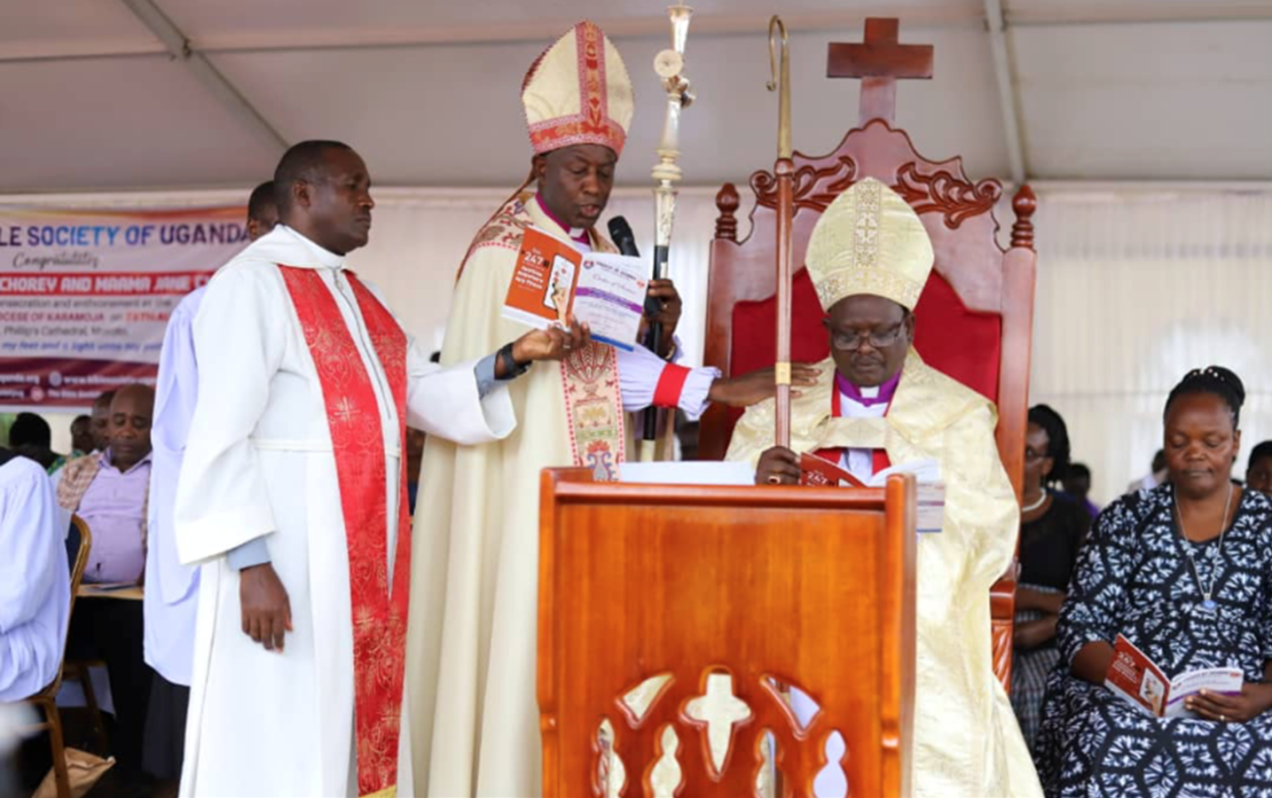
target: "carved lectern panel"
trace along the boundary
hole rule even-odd
[[[850,794],[866,796],[907,794],[905,768],[913,708],[914,658],[914,547],[912,483],[902,477],[880,490],[602,484],[589,481],[586,470],[546,470],[542,479],[538,696],[544,747],[544,793],[548,796],[644,797],[661,796],[800,796]]]
[[[686,783],[678,754],[682,743],[703,745],[708,777],[718,782],[729,768],[739,768],[753,773],[753,794],[757,798],[776,798],[787,779],[778,765],[786,747],[806,749],[806,757],[816,761],[819,751],[824,757],[813,781],[818,798],[843,798],[851,792],[845,767],[850,755],[842,732],[819,722],[820,708],[809,691],[764,675],[748,694],[758,699],[756,710],[736,695],[731,672],[717,668],[706,668],[703,673],[704,692],[671,690],[673,680],[666,673],[646,680],[641,686],[620,697],[620,703],[628,710],[626,731],[634,732],[650,721],[661,732],[654,736],[653,750],[641,752],[619,742],[626,734],[617,734],[608,715],[598,727],[597,780],[592,792],[598,798],[625,795],[628,778],[628,762],[647,762],[647,791],[657,798],[676,795]],[[738,728],[756,722],[762,727],[753,750],[744,751],[734,744]],[[671,717],[670,721],[649,720],[649,711],[664,700],[668,707],[656,717]],[[639,695],[640,710],[633,706],[632,695]],[[774,733],[772,723],[783,732]]]

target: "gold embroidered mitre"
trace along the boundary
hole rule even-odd
[[[540,154],[575,144],[600,144],[620,155],[634,110],[634,91],[626,68],[618,52],[599,27],[587,20],[576,25],[543,53],[532,65],[523,82],[522,99],[534,153]]]
[[[805,261],[823,308],[827,311],[841,299],[858,294],[872,294],[890,299],[912,310],[919,298],[934,262],[934,255],[930,239],[918,216],[904,199],[878,180],[867,178],[855,184],[835,200],[820,217],[811,235]]]

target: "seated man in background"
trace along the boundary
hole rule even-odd
[[[87,523],[94,538],[84,578],[84,582],[129,583],[142,580],[145,557],[146,515],[151,464],[150,429],[154,398],[153,389],[136,383],[117,390],[111,403],[109,445],[100,453],[68,462],[57,485],[57,502],[66,511],[79,514]],[[68,642],[68,656],[77,659],[100,657],[106,662],[118,729],[111,737],[119,773],[125,784],[140,780],[143,731],[151,685],[152,672],[143,660],[143,623],[142,602],[112,597],[82,599],[77,605]]]
[[[1264,441],[1255,446],[1250,455],[1246,475],[1246,482],[1248,487],[1262,493],[1272,495],[1272,441]]]
[[[72,444],[72,451],[69,458],[74,459],[88,454],[96,447],[92,433],[92,418],[88,415],[79,415],[71,422],[70,429]]]
[[[791,448],[774,447],[775,405],[771,398],[750,408],[736,426],[727,459],[755,463],[757,484],[798,484],[802,476],[800,453],[815,453],[866,481],[883,468],[936,460],[947,491],[941,531],[921,535],[917,548],[916,697],[912,766],[913,791],[916,796],[1039,796],[1042,790],[1004,688],[994,675],[991,651],[990,588],[1011,562],[1017,539],[1020,508],[995,443],[996,409],[985,397],[926,365],[913,348],[916,306],[934,263],[934,251],[922,222],[902,197],[878,181],[867,177],[839,196],[819,219],[809,241],[805,263],[825,310],[831,357],[821,365],[817,384],[791,399]],[[823,634],[839,634],[831,615],[824,620]],[[797,701],[793,708],[798,716],[812,714]]]
[[[52,451],[51,446],[52,433],[49,424],[39,415],[27,412],[18,414],[9,431],[9,446],[14,452],[37,462],[50,474],[59,469],[66,461],[65,457]]]
[[[69,610],[69,581],[66,553],[52,486],[43,470],[33,461],[0,448],[0,619],[0,703],[19,701],[40,691],[51,682],[60,666]]]
[[[1062,481],[1064,492],[1058,496],[1063,499],[1068,498],[1083,507],[1093,521],[1099,515],[1100,507],[1091,500],[1089,496],[1092,478],[1089,467],[1083,463],[1075,462],[1070,465]]]
[[[66,461],[48,471],[56,486],[60,482],[65,463],[90,454],[103,452],[109,444],[110,424],[110,406],[116,392],[112,390],[100,393],[94,401],[90,416],[78,416],[72,426],[73,445],[76,450]],[[76,432],[80,419],[87,419],[86,433],[81,435]],[[65,521],[69,525],[69,512]]]
[[[100,394],[94,401],[90,418],[90,432],[93,442],[93,446],[90,452],[104,452],[109,444],[110,434],[110,410],[116,391],[110,390]]]

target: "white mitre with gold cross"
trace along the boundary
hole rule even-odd
[[[858,294],[870,294],[884,297],[913,310],[925,285],[934,262],[934,253],[929,236],[918,216],[905,200],[887,186],[873,178],[865,178],[840,195],[819,218],[809,241],[805,262],[823,308],[827,311],[841,299]]]

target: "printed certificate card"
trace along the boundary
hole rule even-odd
[[[591,253],[584,256],[574,299],[573,311],[577,319],[589,325],[593,339],[631,351],[636,341],[643,312],[643,305],[648,289],[649,264],[639,258],[607,253]]]

